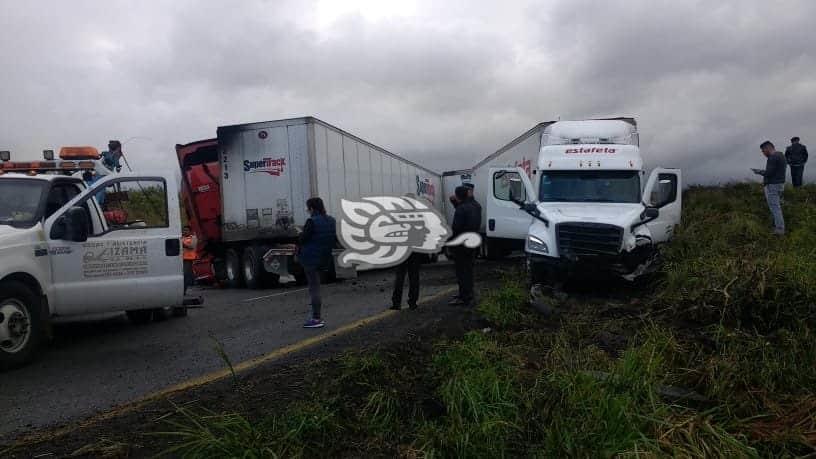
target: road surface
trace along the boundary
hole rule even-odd
[[[320,334],[330,334],[342,326],[380,313],[389,305],[393,271],[362,272],[358,279],[324,286],[324,318],[328,326],[322,329],[302,329],[301,325],[309,311],[307,292],[304,287],[291,284],[268,290],[234,290],[200,289],[199,293],[205,298],[204,308],[191,310],[188,316],[140,326],[131,324],[123,314],[112,315],[60,323],[55,326],[55,339],[37,362],[24,368],[0,374],[0,442],[35,430],[69,423],[135,400],[168,387],[225,368],[225,363],[216,350],[218,342],[234,365]],[[450,289],[455,283],[452,265],[439,263],[423,268],[422,297],[428,297]]]

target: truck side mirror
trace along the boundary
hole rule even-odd
[[[65,240],[76,242],[83,242],[87,241],[90,231],[89,226],[89,215],[84,207],[74,206],[69,209],[55,221],[50,234],[51,239]]]
[[[641,216],[641,220],[651,220],[656,219],[659,215],[659,209],[658,209],[654,207],[648,207],[642,212]]]

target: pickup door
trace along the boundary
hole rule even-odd
[[[173,177],[128,175],[118,174],[101,180],[80,194],[45,221],[45,235],[48,242],[52,276],[52,282],[48,293],[52,312],[59,315],[67,315],[175,306],[182,305],[184,288],[181,252],[179,204]],[[83,217],[85,228],[78,232],[75,224],[77,214]]]

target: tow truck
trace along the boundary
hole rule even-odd
[[[179,202],[175,177],[171,174],[140,175],[133,173],[114,173],[105,167],[94,147],[63,147],[56,159],[53,150],[44,150],[42,161],[11,161],[10,151],[0,151],[0,370],[21,366],[34,359],[51,334],[51,319],[58,317],[125,311],[132,322],[143,323],[174,316],[186,316],[188,307],[202,303],[200,299],[186,297],[183,274]]]

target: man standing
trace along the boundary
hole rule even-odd
[[[389,308],[396,311],[401,309],[404,284],[407,273],[409,283],[408,300],[409,309],[416,310],[419,296],[419,276],[420,266],[427,257],[427,255],[423,253],[412,252],[407,259],[396,267],[395,281],[392,296],[392,306]]]
[[[460,294],[449,303],[453,305],[473,306],[474,300],[473,272],[476,250],[461,245],[453,248],[456,273]],[[469,194],[467,186],[458,186],[455,191],[456,198],[460,203],[456,208],[453,219],[452,230],[454,238],[463,233],[479,231],[481,224],[481,208]]]
[[[300,247],[298,255],[298,259],[304,270],[305,276],[307,281],[312,310],[311,317],[304,322],[303,328],[322,328],[325,324],[322,318],[322,299],[320,289],[320,271],[333,265],[332,251],[336,240],[336,224],[334,219],[327,214],[323,200],[317,196],[307,200],[307,211],[310,216],[304,225],[303,231],[300,236]]]
[[[785,157],[789,166],[790,166],[792,182],[794,187],[800,187],[802,184],[803,173],[805,164],[808,158],[808,154],[806,146],[800,143],[800,137],[793,137],[791,140],[791,145],[786,148]]]
[[[121,164],[120,162],[123,155],[121,142],[117,140],[110,140],[108,146],[108,150],[101,153],[103,163],[109,170],[119,172],[121,171]]]
[[[763,182],[766,199],[774,221],[774,234],[779,235],[785,235],[785,227],[781,204],[781,199],[786,177],[786,162],[785,158],[781,152],[776,151],[775,146],[769,141],[765,141],[760,146],[763,155],[767,158],[765,170],[754,169],[753,171],[758,174],[763,176]]]

